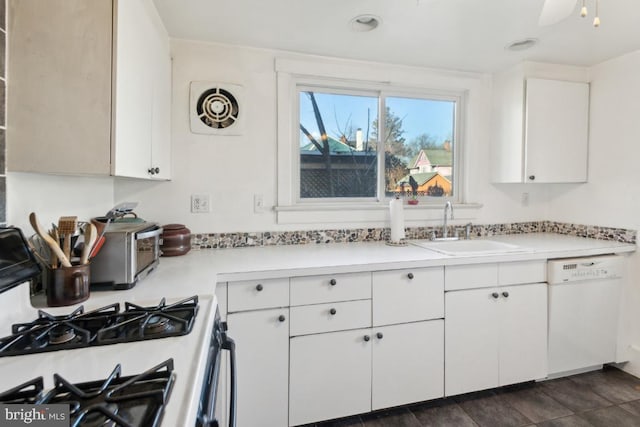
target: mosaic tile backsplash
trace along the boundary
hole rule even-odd
[[[205,249],[310,244],[385,241],[389,239],[390,228],[355,228],[349,229],[315,230],[301,231],[230,233],[191,234],[192,249]],[[580,237],[608,240],[635,244],[637,231],[633,230],[563,223],[548,221],[495,224],[471,225],[470,238],[500,235],[545,232],[549,232]],[[431,238],[433,234],[441,236],[441,227],[406,227],[405,232],[407,239],[426,239]],[[465,235],[464,226],[449,226],[449,236],[458,233],[461,237]]]

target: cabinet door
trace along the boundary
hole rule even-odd
[[[439,318],[444,317],[444,267],[427,268],[396,270],[374,272],[372,282],[373,316],[373,326],[385,325]]]
[[[11,125],[7,127],[7,170],[12,171],[67,174],[110,175],[110,142],[111,136],[112,0],[19,0],[9,2],[8,24],[10,36],[7,40],[11,57],[7,64],[10,77],[7,111]]]
[[[113,175],[142,178],[167,178],[171,175],[169,162],[171,67],[169,52],[168,38],[152,2],[148,0],[116,2],[116,14],[115,83],[114,131],[112,145],[114,154]],[[155,167],[159,172],[155,174]],[[152,167],[154,172],[149,172]]]
[[[500,334],[500,385],[506,385],[543,378],[547,376],[547,285],[543,283],[505,287],[499,289],[500,294],[499,303],[500,321],[496,327]]]
[[[374,410],[442,397],[444,393],[444,320],[439,320],[429,321],[373,328],[372,339],[373,343],[372,356],[372,409]]]
[[[273,310],[255,311],[228,314],[227,319],[229,329],[228,334],[236,342],[237,362],[237,423],[238,427],[269,426],[287,426],[288,383],[287,382],[289,363],[288,354],[289,326],[288,309],[271,309]]]
[[[525,182],[546,183],[569,182],[587,182],[588,121],[589,109],[589,87],[587,83],[537,79],[527,79],[526,84],[525,133],[526,159]]]
[[[169,38],[162,24],[157,22],[158,18],[157,13],[154,9],[152,15],[156,22],[154,26],[154,35],[152,39],[150,66],[150,76],[152,80],[152,106],[151,129],[151,156],[149,160],[149,166],[155,170],[151,177],[155,179],[171,179],[171,105],[172,77],[172,62],[170,53]]]
[[[499,302],[497,287],[447,292],[445,296],[445,307],[446,311],[445,324],[445,395],[449,396],[479,390],[496,387],[499,383],[499,336],[500,332],[497,328],[499,311],[497,306]]]
[[[290,338],[290,363],[289,425],[299,425],[361,413],[370,412],[371,405],[371,329],[354,330],[296,337]],[[253,425],[282,425],[263,421]],[[254,410],[258,417],[261,411]],[[369,341],[365,341],[364,336],[369,337]]]

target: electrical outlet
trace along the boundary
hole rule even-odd
[[[264,206],[263,194],[254,194],[254,213],[259,213],[263,212]]]
[[[523,206],[528,206],[529,204],[529,193],[527,192],[523,192],[521,198],[522,207]]]
[[[197,195],[195,194],[191,196],[191,213],[210,213],[210,199],[209,195],[203,194]]]

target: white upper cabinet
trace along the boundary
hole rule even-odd
[[[90,2],[83,0],[9,0],[10,31],[9,48],[11,56],[8,66],[11,83],[7,109],[12,125],[7,130],[9,140],[7,168],[11,171],[90,175],[109,175],[144,178],[170,179],[170,131],[171,63],[168,36],[151,0],[94,0]]]
[[[113,161],[111,167],[113,175],[125,177],[170,179],[170,114],[171,92],[171,62],[168,35],[152,3],[147,0],[126,1],[116,1],[114,13],[116,18],[114,26],[114,91],[115,95],[113,116],[114,122],[112,145]]]
[[[492,181],[498,183],[578,183],[587,181],[589,109],[589,84],[585,82],[587,73],[582,69],[573,66],[568,72],[566,67],[540,69],[529,66],[512,69],[494,76],[494,96],[492,146]]]

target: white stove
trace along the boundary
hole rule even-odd
[[[2,229],[0,236],[0,403],[56,403],[70,401],[74,418],[74,406],[84,408],[75,412],[76,416],[91,418],[89,425],[134,426],[197,426],[214,424],[213,413],[207,413],[215,392],[218,369],[216,361],[223,342],[222,337],[215,296],[203,295],[168,299],[140,297],[140,293],[106,291],[93,293],[85,303],[72,306],[35,309],[31,303],[29,282],[7,286],[15,276],[15,253],[7,255],[9,229]],[[116,416],[103,416],[113,403],[94,402],[95,392],[85,402],[76,397],[76,392],[99,389],[104,386],[118,395],[133,396],[138,404],[147,395],[160,395],[161,407],[152,409],[158,413],[141,421],[129,420],[139,408],[118,407]],[[27,383],[33,383],[27,388],[36,389],[37,400],[12,402],[9,392]],[[138,375],[142,375],[141,383],[162,386],[162,390],[122,392],[124,385],[137,384]],[[22,335],[37,337],[27,345]],[[15,247],[15,228],[10,245]],[[135,300],[126,300],[130,295],[139,295]]]
[[[122,376],[137,375],[172,359],[174,377],[161,420],[160,426],[196,425],[201,388],[192,385],[203,383],[206,370],[209,343],[217,304],[215,297],[199,297],[198,301],[199,309],[191,330],[188,334],[161,338],[72,349],[54,350],[40,353],[0,357],[0,393],[42,376],[45,393],[55,388],[54,373],[72,383],[82,383],[106,379],[119,364]],[[37,310],[31,307],[28,284],[22,284],[0,295],[0,303],[4,309],[0,310],[0,338],[12,335],[11,324],[30,322],[37,316]],[[65,315],[79,306],[44,309],[51,315]],[[99,308],[94,301],[88,300],[84,305],[86,310]],[[146,307],[156,305],[158,301],[139,301],[135,303]]]

